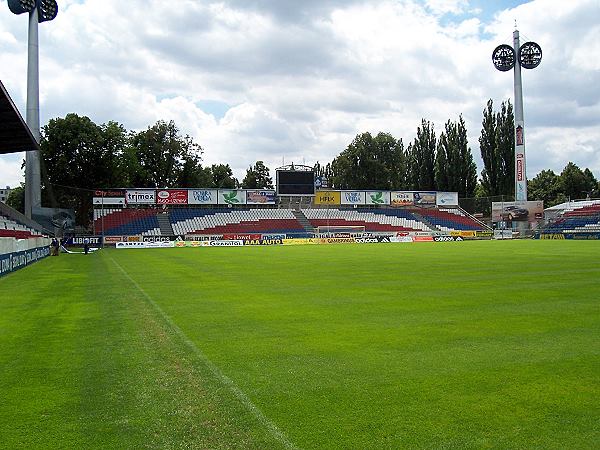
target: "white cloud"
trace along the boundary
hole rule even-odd
[[[578,1],[534,0],[510,10],[480,11],[466,0],[286,1],[282,0],[226,1],[178,0],[176,9],[165,1],[63,0],[57,21],[40,25],[42,122],[72,112],[87,115],[98,124],[115,119],[129,129],[142,130],[159,120],[172,120],[203,147],[205,164],[229,163],[241,179],[250,164],[263,159],[272,170],[283,162],[328,163],[362,131],[387,131],[409,143],[413,139],[422,118],[433,121],[439,133],[448,119],[455,120],[462,113],[468,126],[470,146],[480,165],[478,141],[483,110],[489,97],[497,104],[512,96],[512,75],[495,71],[491,63],[491,52],[496,45],[510,42],[516,16],[524,39],[536,40],[545,51],[541,67],[523,74],[529,177],[545,167],[559,172],[569,160],[593,170],[600,178],[600,104],[600,78],[598,60],[590,56],[600,52],[600,26],[596,20],[597,0]],[[3,10],[0,15],[0,75],[20,109],[24,112],[26,56],[26,21]],[[0,179],[14,180],[14,157],[1,156]],[[224,115],[210,110],[210,101],[232,106]]]

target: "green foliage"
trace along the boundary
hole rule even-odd
[[[544,207],[550,207],[563,202],[567,200],[567,199],[563,192],[563,187],[560,176],[556,175],[552,170],[543,170],[532,179],[528,181],[528,196],[530,200],[540,200],[544,201]]]
[[[500,112],[494,113],[493,108],[493,102],[490,98],[483,112],[482,132],[479,140],[481,155],[484,165],[482,173],[482,185],[489,196],[503,195],[508,196],[514,196],[514,115],[510,101],[502,102]]]
[[[407,182],[409,189],[418,190],[436,190],[435,173],[436,148],[437,142],[433,123],[422,119],[421,127],[417,128],[417,135],[412,144],[407,148]]]
[[[25,192],[25,184],[21,182],[20,186],[13,188],[10,193],[6,200],[6,204],[12,208],[24,214]]]
[[[247,170],[246,175],[242,182],[241,187],[244,189],[273,189],[273,181],[269,173],[269,168],[264,165],[264,162],[259,160],[255,164],[254,166],[250,166]]]
[[[471,150],[468,146],[466,126],[463,118],[461,114],[458,122],[447,121],[444,132],[442,132],[438,141],[435,170],[436,186],[438,190],[443,191],[458,192],[460,198],[470,198],[474,196],[477,180],[476,164],[474,162]]]
[[[234,189],[238,187],[239,184],[237,179],[233,175],[231,167],[227,164],[218,164],[211,166],[212,183],[211,187],[218,188]]]

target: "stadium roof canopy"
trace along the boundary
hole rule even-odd
[[[0,154],[10,153],[34,150],[40,150],[39,145],[25,122],[19,112],[1,81],[0,82]]]

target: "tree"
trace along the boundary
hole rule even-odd
[[[24,214],[25,194],[25,187],[24,183],[21,183],[20,186],[13,188],[10,193],[6,200],[6,204],[12,208]]]
[[[404,181],[405,175],[405,160],[403,144],[401,140],[396,140],[391,134],[380,132],[374,138],[369,131],[356,136],[349,146],[334,159],[330,167],[326,166],[323,172],[337,189],[386,189],[399,188]]]
[[[528,181],[528,197],[532,200],[543,200],[545,207],[550,207],[563,202],[567,199],[564,194],[560,176],[556,175],[552,170],[543,170],[532,179]]]
[[[237,188],[239,184],[237,179],[233,175],[232,170],[228,164],[220,164],[211,166],[212,182],[212,187],[219,188],[233,189]]]
[[[470,198],[474,196],[475,191],[477,184],[477,171],[470,148],[468,147],[468,143],[466,127],[462,114],[457,122],[451,122],[450,120],[446,123],[444,132],[442,132],[438,141],[435,170],[435,181],[438,190],[457,192],[461,198]]]
[[[71,113],[63,118],[52,119],[43,127],[40,146],[45,176],[43,180],[43,202],[51,206],[75,209],[77,224],[87,226],[91,215],[92,202],[90,191],[98,187],[113,186],[116,181],[115,175],[120,173],[117,163],[118,157],[124,150],[127,140],[125,130],[113,121],[100,127],[87,117]]]
[[[436,190],[435,177],[436,139],[434,125],[430,122],[422,118],[422,124],[417,130],[417,136],[413,142],[407,149],[407,169],[408,171],[407,180],[408,188],[416,190]]]
[[[188,164],[194,165],[194,161],[191,155],[199,156],[202,150],[200,146],[194,142],[190,136],[181,136],[178,128],[173,121],[168,122],[158,121],[155,125],[145,130],[133,135],[131,144],[133,151],[134,159],[138,162],[137,166],[138,172],[133,178],[139,187],[175,187],[180,179],[185,160],[188,159]]]
[[[581,199],[586,196],[592,191],[593,191],[596,184],[595,179],[592,174],[586,175],[576,164],[569,162],[562,171],[560,177],[564,195],[571,200]]]
[[[212,187],[212,173],[210,167],[202,167],[200,157],[194,154],[188,154],[183,157],[183,161],[178,178],[177,185],[182,188],[201,187]]]
[[[490,98],[483,112],[482,130],[479,140],[481,156],[484,164],[481,183],[488,196],[509,195],[514,195],[514,116],[511,101],[502,102],[500,112],[493,113],[493,102]]]
[[[269,173],[269,168],[265,166],[263,161],[256,161],[255,166],[250,166],[247,170],[246,175],[242,182],[242,188],[247,189],[273,189],[273,182],[271,177]]]

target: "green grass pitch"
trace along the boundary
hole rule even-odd
[[[598,448],[600,428],[600,242],[558,241],[481,242],[127,250],[106,249],[91,255],[65,255],[47,259],[0,279],[0,448],[89,449],[166,448],[239,449],[316,448],[337,449],[459,448],[556,449]]]

